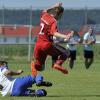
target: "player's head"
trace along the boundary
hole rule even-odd
[[[88,31],[91,35],[93,33],[93,29],[91,28],[90,27]]]
[[[72,36],[76,36],[80,37],[80,36],[79,32],[75,29],[71,29],[70,33],[72,33]]]
[[[64,11],[64,8],[61,6],[57,7],[55,7],[47,11],[48,13],[53,15],[56,20],[62,19],[61,18],[61,17]]]
[[[78,32],[75,30],[73,30],[74,34],[73,32],[74,36],[79,36]]]
[[[3,66],[4,65],[4,61],[0,61],[0,66]]]
[[[0,66],[3,66],[8,67],[8,62],[1,60],[0,61]]]

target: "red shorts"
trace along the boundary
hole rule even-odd
[[[46,57],[49,55],[52,56],[56,56],[58,61],[59,60],[65,61],[66,60],[68,55],[67,51],[64,47],[57,45],[53,45],[52,43],[48,42],[37,42],[34,49],[34,56],[36,61],[36,65],[37,64],[41,66],[44,64],[45,64]]]

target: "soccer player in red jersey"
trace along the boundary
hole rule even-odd
[[[47,56],[49,55],[53,57],[53,56],[57,58],[56,59],[53,64],[53,68],[58,70],[65,74],[69,73],[68,72],[67,70],[62,67],[63,62],[66,60],[69,55],[69,54],[65,52],[64,48],[59,45],[55,45],[53,42],[53,36],[63,38],[68,40],[71,36],[71,34],[65,35],[58,32],[57,27],[57,19],[58,21],[61,17],[63,13],[64,9],[62,6],[62,3],[58,3],[51,8],[47,10],[44,10],[42,13],[40,20],[40,26],[41,28],[39,33],[38,34],[37,41],[35,45],[34,51],[35,63],[33,60],[31,64],[32,75],[36,75],[37,73],[37,71],[41,71],[44,70],[45,66],[45,61]],[[64,50],[61,50],[62,49]]]

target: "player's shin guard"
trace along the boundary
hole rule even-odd
[[[32,76],[36,76],[37,74],[37,70],[36,70],[34,61],[32,61],[31,64],[31,72]]]

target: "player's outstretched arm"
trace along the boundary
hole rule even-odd
[[[55,32],[54,35],[55,37],[62,38],[68,40],[72,37],[72,34],[71,33],[67,35],[59,33],[60,32]]]
[[[63,3],[59,2],[57,3],[51,7],[42,11],[46,12],[51,9],[53,8],[62,6],[62,4]]]
[[[22,71],[21,69],[16,71],[8,70],[3,74],[6,76],[10,76],[19,75],[24,72],[23,71],[23,69]]]
[[[93,44],[93,41],[89,40],[84,40],[83,43],[84,44],[90,45],[88,44]]]

